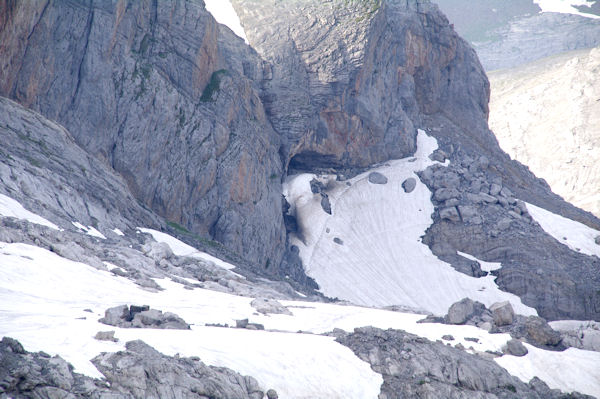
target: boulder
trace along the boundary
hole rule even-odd
[[[489,310],[492,312],[493,318],[495,325],[500,326],[508,325],[513,323],[515,313],[512,306],[509,301],[505,301],[492,304]]]
[[[321,193],[321,206],[324,212],[325,212],[330,215],[332,214],[331,206],[328,195],[323,193]]]
[[[545,319],[535,316],[529,316],[525,321],[524,327],[527,339],[539,346],[557,346],[561,341],[561,336],[559,332],[552,329]]]
[[[260,298],[256,298],[250,303],[252,307],[256,309],[259,313],[266,314],[283,314],[293,316],[292,312],[286,307],[281,304],[281,303],[274,299]]]
[[[598,245],[600,245],[600,235],[599,235],[595,237],[595,243]]]
[[[266,394],[268,399],[277,399],[279,398],[277,392],[275,390],[271,389],[269,389]]]
[[[449,208],[444,208],[439,211],[440,217],[441,219],[448,220],[453,222],[457,222],[460,221],[460,216],[458,211],[456,207],[447,207]]]
[[[404,190],[406,193],[410,193],[415,189],[416,185],[416,179],[411,177],[411,178],[406,179],[402,184],[402,186]]]
[[[102,341],[107,341],[118,342],[118,339],[114,337],[115,333],[114,329],[113,331],[98,331],[94,337],[94,339]]]
[[[105,318],[100,318],[98,322],[123,328],[147,328],[170,329],[190,329],[190,326],[181,318],[175,314],[168,312],[164,313],[156,309],[152,309],[148,306],[124,305],[105,310]]]
[[[373,184],[381,184],[379,185],[387,184],[388,180],[384,175],[378,172],[371,172],[368,176],[368,181]]]
[[[503,352],[511,355],[520,357],[525,356],[528,352],[527,348],[525,347],[521,341],[514,339],[510,339],[503,348]]]
[[[453,188],[441,188],[436,190],[434,194],[433,199],[437,201],[445,201],[449,199],[455,198],[459,198],[460,197],[460,193],[457,189]]]
[[[469,298],[465,298],[451,305],[445,318],[448,323],[453,324],[465,324],[470,317],[476,313],[476,306],[474,301]]]

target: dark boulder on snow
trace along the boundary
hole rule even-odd
[[[147,306],[125,305],[121,305],[106,310],[104,318],[99,319],[99,322],[123,328],[146,328],[169,329],[190,329],[190,326],[181,318],[175,314],[170,312],[163,313],[161,310],[151,309]]]
[[[514,339],[512,339],[508,341],[503,349],[504,352],[511,355],[520,357],[525,356],[528,352],[527,348],[525,347],[521,341]]]
[[[382,185],[387,184],[388,180],[387,177],[382,174],[378,172],[370,172],[368,176],[368,181],[373,184],[377,184]]]
[[[407,178],[402,184],[402,186],[405,192],[407,193],[411,193],[416,187],[416,179],[411,177],[412,178]]]

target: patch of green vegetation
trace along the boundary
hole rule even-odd
[[[270,175],[270,179],[273,180],[277,179],[277,178],[280,176],[274,173]]]
[[[184,227],[175,222],[171,221],[167,221],[167,225],[177,231],[184,234],[189,234],[191,235],[192,233]]]
[[[167,58],[167,53],[163,52],[159,52],[158,55],[159,57],[163,59]]]
[[[426,381],[424,380],[419,380],[418,385],[422,385],[426,384]]]
[[[222,76],[228,73],[228,70],[223,69],[216,71],[212,73],[210,81],[205,88],[201,96],[200,101],[205,102],[209,102],[214,101],[213,98],[214,93],[220,89],[220,84]]]
[[[181,128],[184,126],[186,120],[185,113],[183,109],[184,108],[179,108],[179,113],[177,117],[180,129]]]

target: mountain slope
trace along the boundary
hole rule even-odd
[[[599,161],[600,131],[600,85],[597,78],[600,68],[600,48],[562,54],[514,69],[489,74],[492,87],[490,122],[490,127],[495,133],[501,145],[512,157],[529,166],[535,174],[547,180],[555,192],[574,204],[600,216],[600,195],[597,190],[600,185],[600,175],[595,169]]]
[[[458,33],[471,43],[476,51],[480,60],[487,71],[509,68],[566,51],[594,47],[600,45],[600,21],[597,9],[600,5],[598,2],[586,2],[591,8],[574,1],[495,0],[475,3],[462,0],[437,0],[436,2],[454,25]]]

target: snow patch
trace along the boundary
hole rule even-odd
[[[488,262],[480,260],[473,256],[469,254],[458,251],[457,252],[459,255],[464,257],[473,261],[479,262],[482,270],[488,272],[495,270],[497,270],[501,268],[501,263],[499,262]]]
[[[77,228],[83,231],[88,235],[102,239],[106,239],[106,237],[96,229],[95,228],[91,226],[87,226],[87,227],[78,222],[74,221],[70,222]]]
[[[419,130],[417,141],[418,148],[414,157],[391,161],[345,182],[336,181],[336,177],[307,174],[292,176],[284,183],[283,192],[291,206],[290,213],[296,216],[300,233],[291,237],[292,243],[298,247],[307,274],[315,279],[325,295],[344,299],[360,305],[381,307],[389,305],[402,305],[431,312],[437,315],[444,315],[451,304],[467,296],[488,306],[508,299],[517,313],[528,315],[537,315],[535,309],[525,306],[517,296],[497,289],[493,276],[474,278],[458,272],[447,263],[439,260],[420,239],[432,223],[433,206],[429,189],[421,182],[416,173],[435,163],[428,156],[438,148],[436,139]],[[321,208],[321,195],[311,193],[310,181],[316,178],[325,184],[333,215],[328,214]],[[367,176],[375,170],[388,178],[388,184],[371,184]],[[406,193],[401,184],[412,176],[417,182],[414,192]]]
[[[534,0],[534,3],[538,4],[542,11],[543,12],[551,12],[573,14],[590,18],[600,18],[600,16],[583,12],[582,12],[573,6],[586,6],[590,7],[593,6],[596,0]]]
[[[151,229],[138,227],[138,230],[144,233],[150,234],[156,241],[166,243],[171,249],[175,255],[185,257],[192,257],[214,263],[217,266],[229,270],[235,268],[235,266],[211,255],[201,251],[165,233]]]
[[[493,359],[510,373],[516,376],[526,383],[536,376],[546,382],[550,388],[570,392],[576,391],[600,398],[600,374],[599,370],[600,358],[600,352],[594,352],[570,348],[562,352],[546,351],[524,343],[528,350],[528,354],[522,358],[508,355]]]
[[[115,234],[119,236],[123,236],[125,235],[120,229],[116,228],[112,230]]]
[[[44,218],[25,209],[20,203],[13,199],[7,196],[0,194],[0,217],[12,217],[29,221],[31,223],[42,225],[56,230],[60,230],[58,226]]]
[[[205,0],[205,8],[212,14],[216,21],[229,27],[235,34],[244,39],[247,44],[248,42],[244,29],[241,25],[240,20],[231,3],[230,0]]]
[[[74,365],[76,371],[94,377],[102,377],[89,360],[102,352],[113,352],[124,349],[125,342],[139,338],[167,355],[198,356],[207,364],[228,367],[241,373],[255,377],[264,389],[275,388],[282,398],[299,399],[320,397],[354,399],[377,398],[382,378],[348,349],[337,343],[330,337],[296,333],[300,330],[317,334],[339,328],[350,331],[357,327],[370,325],[384,329],[396,328],[436,341],[446,334],[454,335],[453,345],[459,343],[476,351],[499,351],[510,337],[506,334],[491,334],[471,326],[417,323],[424,315],[396,312],[360,307],[298,301],[281,301],[294,315],[256,315],[250,298],[202,289],[185,289],[183,285],[166,278],[156,280],[165,290],[158,292],[147,292],[129,280],[59,256],[47,250],[24,244],[9,244],[0,242],[0,336],[9,336],[19,340],[27,350],[58,354]],[[107,308],[122,304],[146,304],[154,308],[175,313],[191,324],[191,330],[122,329],[101,324],[97,321]],[[546,352],[540,351],[520,366],[521,358],[512,358],[501,365],[522,378],[529,375],[537,375],[553,386],[563,389],[579,384],[574,389],[585,392],[597,392],[600,387],[591,365],[597,365],[599,354],[591,354],[584,351],[567,352],[567,364],[583,358],[583,369],[573,366],[582,375],[572,382],[555,378],[543,360]],[[235,320],[244,318],[263,324],[268,331],[255,331],[205,326],[210,323],[235,324]],[[93,340],[96,331],[115,330],[119,343]],[[559,360],[562,352],[547,352],[551,365]],[[479,343],[469,341],[465,338],[479,338]]]
[[[600,236],[600,231],[591,228],[583,224],[553,213],[547,210],[528,203],[526,203],[528,211],[535,221],[539,223],[543,230],[564,245],[575,251],[591,256],[594,255],[600,257],[600,245],[595,243],[595,238]]]

